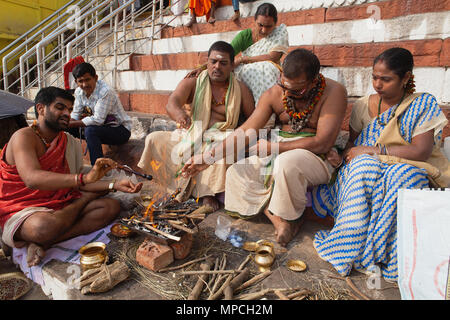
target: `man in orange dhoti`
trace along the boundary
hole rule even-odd
[[[215,18],[215,14],[216,0],[189,0],[189,6],[191,17],[190,21],[186,24],[186,27],[191,27],[195,22],[196,24],[196,17],[199,16],[206,16],[207,21],[212,24],[215,23],[216,19]]]
[[[88,234],[105,226],[117,216],[120,210],[120,202],[110,198],[99,198],[108,192],[118,190],[129,193],[139,192],[143,183],[134,184],[127,179],[116,181],[99,180],[109,171],[118,166],[112,159],[99,158],[87,174],[80,173],[83,163],[80,143],[64,131],[68,127],[74,100],[73,96],[64,90],[56,87],[48,87],[40,90],[35,99],[35,109],[38,121],[30,127],[23,128],[15,132],[3,149],[0,155],[0,226],[2,230],[2,243],[12,247],[28,246],[27,261],[30,266],[37,265],[45,254],[44,250],[56,243],[84,234]]]

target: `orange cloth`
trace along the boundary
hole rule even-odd
[[[68,188],[56,190],[34,190],[27,187],[19,175],[16,166],[7,164],[4,160],[7,146],[6,144],[0,155],[0,226],[3,228],[7,220],[16,213],[27,207],[44,207],[55,210],[61,209],[73,201],[81,196],[80,192],[74,189]],[[67,144],[67,137],[64,132],[60,132],[58,136],[52,142],[48,150],[39,160],[42,170],[60,173],[71,173],[65,155]]]
[[[206,18],[209,19],[211,7],[211,2],[217,2],[214,0],[189,0],[189,7],[192,13],[193,11],[197,17],[206,15]]]

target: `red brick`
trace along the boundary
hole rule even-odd
[[[129,111],[131,110],[130,103],[130,97],[129,93],[125,92],[119,92],[118,95],[121,102],[123,106],[125,111]]]
[[[189,69],[193,69],[206,62],[207,58],[207,52],[192,52],[190,53],[168,54],[160,55],[156,55],[138,56],[133,58],[132,70],[148,71],[155,70],[172,70]]]
[[[167,114],[165,107],[166,107],[170,93],[154,93],[152,94],[136,92],[130,92],[130,110],[136,112],[141,112],[153,114]]]
[[[442,66],[446,67],[450,66],[450,38],[448,38],[444,40],[442,44],[442,49],[440,53],[440,58],[439,65]]]
[[[157,271],[171,264],[174,260],[173,252],[171,248],[168,246],[156,243],[148,239],[146,239],[139,247],[136,253],[136,261],[141,265],[153,271]]]
[[[253,27],[254,25],[254,16],[250,17],[242,18],[235,22],[233,22],[226,20],[218,20],[212,25],[208,23],[198,23],[189,28],[183,26],[181,27],[167,27],[161,31],[161,38],[165,38],[180,37],[196,35],[227,32],[234,31],[238,31]],[[304,10],[300,10],[292,12],[283,13],[279,13],[278,18],[278,24],[295,25],[322,23],[325,21],[325,13],[326,9],[322,8],[316,8],[318,9]]]
[[[193,242],[193,238],[192,234],[188,233],[186,233],[181,236],[181,240],[180,241],[171,243],[170,246],[172,249],[174,254],[174,258],[177,259],[183,259],[188,256],[191,250]]]
[[[429,0],[425,1],[407,0],[393,0],[389,1],[383,1],[366,4],[333,8],[329,8],[326,12],[325,20],[326,22],[354,20],[361,19],[366,19],[374,16],[375,12],[371,9],[368,11],[369,6],[377,6],[380,10],[380,19],[388,19],[415,14],[446,11],[450,10],[450,1],[446,0]]]
[[[439,63],[443,41],[440,39],[434,39],[430,40],[418,40],[378,43],[351,44],[339,45],[330,45],[314,46],[313,51],[318,57],[323,66],[371,66],[375,57],[379,54],[388,49],[394,47],[402,47],[411,51],[414,57],[414,62],[415,66],[424,67],[434,67],[439,66]]]

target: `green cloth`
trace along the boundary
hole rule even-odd
[[[251,28],[240,31],[232,41],[230,45],[234,48],[235,54],[236,55],[240,54],[239,53],[244,51],[253,44],[252,34],[252,30],[250,29]]]

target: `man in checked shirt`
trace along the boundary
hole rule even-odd
[[[74,94],[75,100],[68,131],[73,135],[85,139],[89,151],[91,164],[93,165],[97,158],[103,157],[102,144],[117,145],[124,144],[129,140],[131,133],[131,119],[126,113],[114,90],[107,85],[104,81],[98,80],[98,76],[93,66],[88,63],[81,63],[74,68],[72,73],[78,87],[76,89]]]

